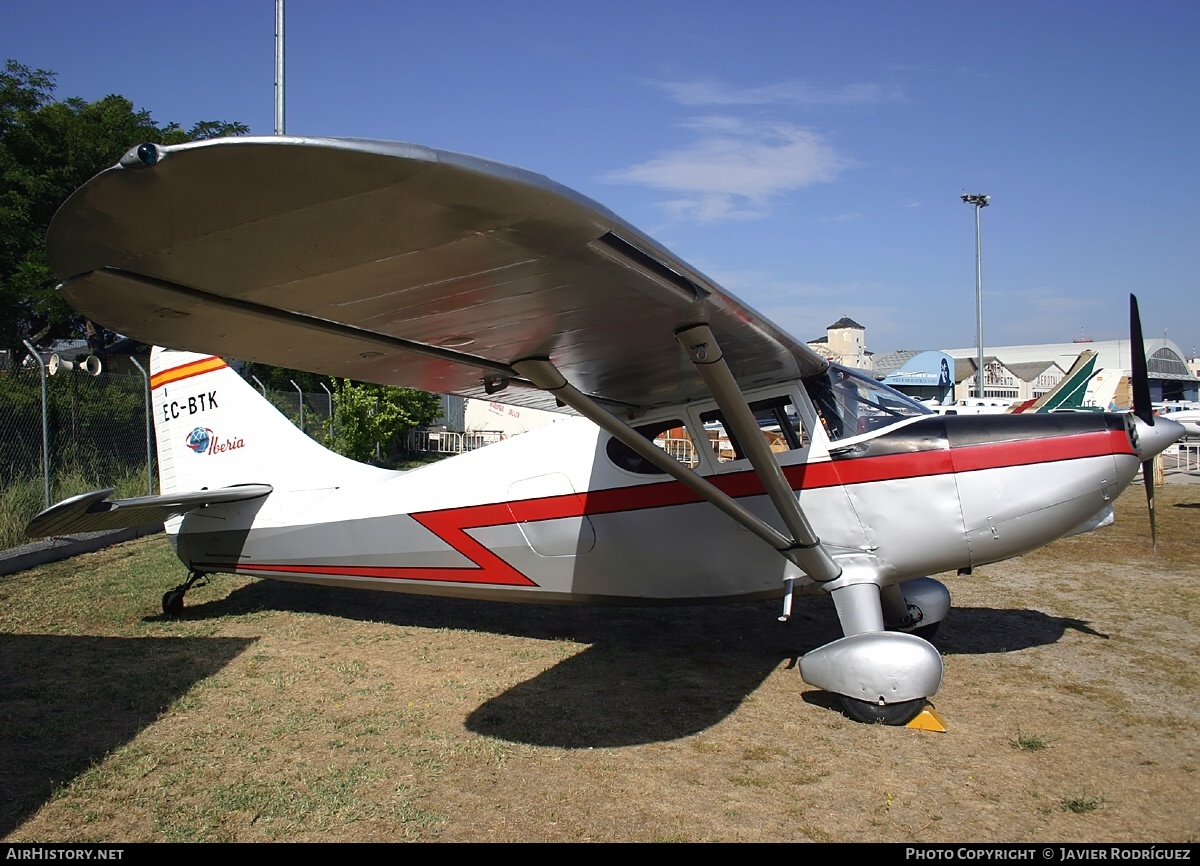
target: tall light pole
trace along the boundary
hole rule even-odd
[[[964,194],[960,197],[964,202],[975,207],[976,265],[977,344],[978,357],[977,362],[977,395],[980,400],[984,397],[983,305],[982,298],[981,237],[980,211],[989,204],[990,196],[975,194]]]
[[[284,89],[284,0],[276,0],[275,17],[275,135],[285,135]]]

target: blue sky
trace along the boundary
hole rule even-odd
[[[844,314],[865,325],[871,351],[969,346],[975,343],[974,215],[961,193],[989,193],[993,204],[982,212],[985,342],[993,346],[1127,335],[1127,294],[1138,292],[1147,337],[1165,333],[1191,355],[1200,337],[1200,4],[1192,0],[1057,2],[713,2],[709,0],[441,2],[287,0],[287,133],[403,140],[493,158],[542,173],[608,206],[798,337],[811,340]],[[131,5],[41,0],[4,4],[0,56],[58,73],[58,97],[123,94],[160,121],[241,120],[257,135],[273,132],[274,1],[216,0]]]

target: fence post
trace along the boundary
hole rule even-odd
[[[322,389],[326,391],[328,399],[328,417],[332,422],[333,414],[333,397],[330,390],[323,381],[319,381],[318,383]]]
[[[145,386],[144,392],[145,412],[146,455],[147,486],[147,495],[153,496],[152,445],[151,413],[152,409],[150,383],[149,377],[147,372],[134,356],[130,355],[130,359],[140,372],[144,380]]]
[[[299,395],[299,425],[301,432],[305,432],[304,413],[304,394],[301,388],[293,380],[289,380],[290,382],[297,391]]]
[[[44,499],[45,507],[49,508],[51,504],[49,457],[48,408],[47,377],[45,363],[28,340],[22,340],[24,345],[38,363],[41,379],[42,423],[43,457],[42,455],[44,483]]]
[[[377,395],[374,409],[368,413],[372,416],[379,413],[380,404],[380,400]],[[376,443],[375,454],[377,461],[381,459],[381,444],[378,440]]]

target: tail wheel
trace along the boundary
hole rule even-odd
[[[162,602],[163,613],[168,617],[177,617],[183,614],[184,607],[184,596],[189,589],[196,585],[203,586],[207,583],[207,573],[199,571],[191,571],[186,581],[163,595]]]
[[[183,614],[184,606],[184,592],[178,588],[169,591],[164,594],[162,600],[162,607],[164,615],[171,617],[177,617]]]

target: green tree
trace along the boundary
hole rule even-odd
[[[36,342],[87,335],[98,349],[105,339],[61,300],[54,288],[56,281],[45,260],[44,239],[53,214],[71,193],[98,172],[114,164],[130,147],[145,141],[168,144],[248,132],[246,124],[204,120],[186,130],[177,123],[157,124],[147,110],[139,110],[124,96],[110,95],[91,103],[78,98],[54,100],[55,73],[33,69],[9,59],[0,72],[0,347],[21,351],[21,338],[33,336]]]
[[[440,399],[435,395],[420,390],[373,384],[358,384],[345,379],[339,385],[335,402],[333,425],[336,435],[330,437],[330,446],[343,455],[364,462],[375,456],[377,442],[384,456],[402,449],[403,436],[411,429],[432,423],[441,412]]]

